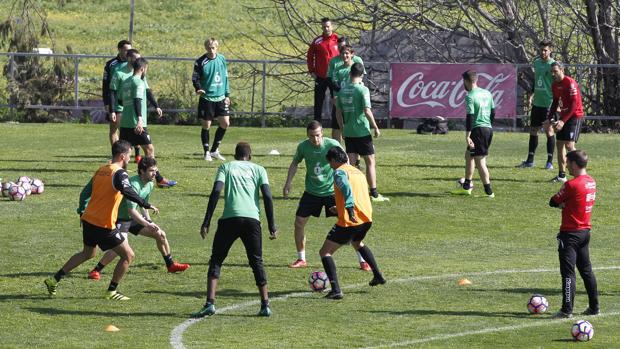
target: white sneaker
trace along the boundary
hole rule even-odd
[[[218,159],[222,161],[225,161],[225,159],[220,153],[218,149],[217,151],[209,153],[212,158]]]
[[[205,151],[204,160],[209,161],[213,161],[213,159],[209,151],[207,151],[206,153]]]
[[[568,181],[567,177],[562,177],[556,176],[550,181],[552,182],[559,183],[557,182],[562,183],[566,183]]]

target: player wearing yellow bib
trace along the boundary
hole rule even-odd
[[[355,167],[348,164],[347,154],[339,147],[333,147],[327,153],[326,157],[331,167],[334,171],[334,187],[338,220],[327,236],[319,253],[326,273],[331,283],[331,290],[325,297],[329,299],[342,299],[343,295],[338,280],[335,262],[332,256],[341,246],[350,243],[363,257],[369,265],[373,273],[373,278],[369,283],[370,287],[387,283],[379,269],[371,250],[362,242],[372,225],[372,206],[368,190],[368,186],[364,174]]]
[[[83,212],[79,212],[83,231],[83,250],[73,255],[53,277],[44,281],[48,292],[52,296],[56,294],[58,283],[69,272],[96,255],[96,247],[98,246],[105,251],[112,249],[120,258],[117,264],[105,297],[111,300],[126,300],[130,299],[117,291],[118,284],[125,274],[134,258],[134,253],[127,240],[118,230],[115,225],[118,214],[118,209],[123,198],[127,198],[145,209],[151,209],[157,214],[158,209],[142,199],[135,191],[129,182],[129,178],[125,169],[131,157],[131,146],[127,141],[119,140],[112,145],[112,162],[100,167],[80,195],[80,201],[84,197],[90,196],[89,204]]]

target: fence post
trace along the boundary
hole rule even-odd
[[[261,113],[262,111],[261,120],[261,126],[262,128],[266,127],[265,122],[266,124],[266,119],[265,121],[266,115],[266,63],[264,60],[262,63],[262,106]]]
[[[392,74],[392,67],[390,63],[388,61],[388,75],[389,79],[388,84],[388,100],[387,121],[387,127],[385,128],[391,128],[391,108],[392,98],[391,94],[392,94],[391,88]]]
[[[75,56],[74,59],[74,104],[76,108],[77,111],[79,107],[79,72],[78,74],[79,66],[79,60],[77,56]]]

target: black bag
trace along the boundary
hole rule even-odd
[[[434,118],[432,119],[426,119],[418,126],[417,131],[418,134],[448,134],[448,125],[447,120],[443,119],[438,119]]]

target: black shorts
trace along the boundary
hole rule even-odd
[[[83,220],[82,219],[83,237],[83,241],[84,245],[92,247],[98,246],[104,251],[111,249],[122,244],[125,238],[116,228],[114,229],[103,228],[89,223]]]
[[[135,133],[133,128],[125,128],[121,127],[120,130],[119,138],[128,142],[133,146],[142,145],[147,145],[152,143],[151,138],[148,132],[147,128],[144,128],[142,133],[138,135]]]
[[[556,133],[556,140],[567,141],[571,142],[572,141],[577,142],[580,134],[580,130],[582,125],[583,118],[577,118],[573,117],[568,120],[560,131]]]
[[[492,141],[493,133],[492,128],[484,127],[475,127],[471,132],[470,137],[474,144],[474,149],[467,148],[469,151],[471,156],[487,156]]]
[[[547,120],[547,117],[549,109],[544,107],[534,106],[532,106],[532,108],[530,116],[530,126],[533,127],[541,127],[543,123]]]
[[[355,153],[361,156],[369,155],[373,155],[375,153],[374,146],[372,140],[372,135],[361,137],[344,137],[346,152],[349,153]]]
[[[333,107],[332,110],[331,127],[333,129],[340,129],[340,127],[337,121],[335,107]]]
[[[334,225],[328,234],[326,239],[341,245],[347,244],[353,241],[362,241],[365,237],[372,225],[372,222],[368,222],[360,225],[347,227],[342,227],[338,225]]]
[[[207,100],[203,98],[199,98],[198,108],[197,112],[198,114],[198,118],[204,120],[212,120],[217,117],[224,116],[229,116],[229,106],[225,103],[225,99],[215,102]]]
[[[117,229],[122,233],[127,233],[127,232],[131,233],[136,236],[140,234],[138,233],[145,227],[140,224],[132,220],[130,221],[123,221],[119,220],[116,224]]]
[[[296,216],[303,217],[308,217],[311,215],[315,217],[319,217],[323,208],[325,208],[325,216],[328,217],[337,216],[337,214],[332,213],[328,208],[335,206],[335,199],[334,195],[323,197],[316,196],[307,192],[304,192],[301,198],[296,212]]]

